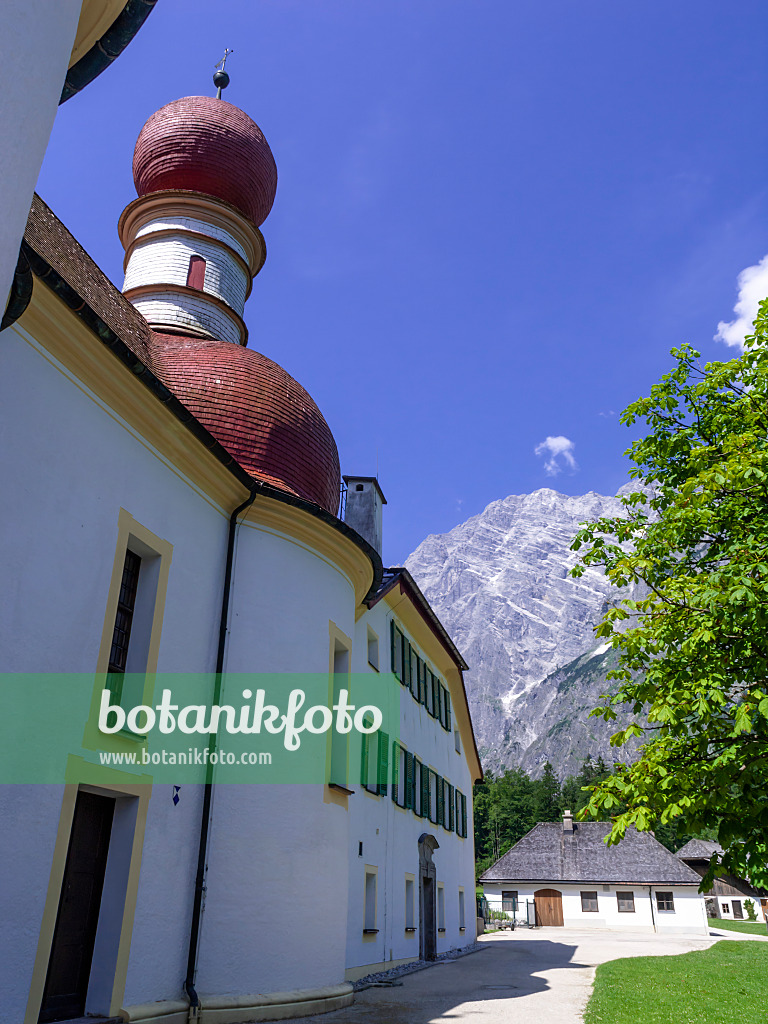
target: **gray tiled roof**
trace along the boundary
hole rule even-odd
[[[704,860],[709,861],[713,853],[722,853],[722,847],[716,842],[697,839],[692,839],[679,850],[677,851],[676,856],[681,859],[686,860]]]
[[[701,877],[648,833],[642,833],[630,828],[621,843],[608,847],[603,841],[611,828],[610,823],[600,822],[574,823],[574,833],[564,833],[562,822],[538,824],[480,877],[480,882],[525,880],[536,881],[611,882],[621,884],[669,884],[699,886]]]

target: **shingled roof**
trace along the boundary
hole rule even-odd
[[[703,860],[708,862],[714,853],[723,853],[722,847],[716,842],[697,839],[692,839],[679,850],[676,852],[676,856],[683,860]]]
[[[614,883],[623,885],[638,884],[668,884],[698,886],[702,878],[648,833],[642,833],[630,828],[621,843],[608,847],[603,841],[612,828],[608,822],[592,822],[574,823],[572,833],[564,831],[562,822],[538,824],[480,877],[480,882],[498,882],[532,881]]]

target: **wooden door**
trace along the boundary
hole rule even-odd
[[[114,810],[114,799],[81,791],[77,796],[65,868],[40,1017],[40,1022],[60,1021],[83,1016],[89,981]]]
[[[421,935],[422,956],[423,960],[434,960],[436,955],[436,894],[433,879],[425,874],[422,878],[422,891],[420,931]]]
[[[562,895],[560,891],[552,889],[542,889],[534,892],[534,898],[537,923],[543,926],[563,926]]]

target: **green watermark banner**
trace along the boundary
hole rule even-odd
[[[105,675],[58,673],[0,674],[0,693],[3,711],[0,721],[0,784],[55,784],[163,783],[177,785],[196,783],[279,784],[385,785],[392,776],[393,746],[398,740],[404,690],[392,674],[368,672],[355,674],[190,674],[186,673]]]

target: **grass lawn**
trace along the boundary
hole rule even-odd
[[[709,928],[733,931],[752,934],[762,935],[768,937],[768,930],[765,923],[752,922],[746,921],[735,921],[728,919],[720,919],[708,918]]]
[[[708,949],[675,956],[631,958],[606,963],[597,968],[594,991],[584,1016],[585,1024],[751,1024],[764,1019],[764,993],[768,987],[768,944],[722,940]]]

